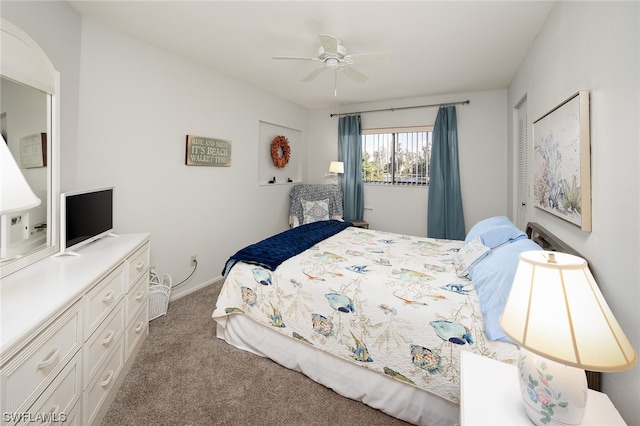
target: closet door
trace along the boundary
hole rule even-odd
[[[527,221],[527,216],[526,214],[528,201],[528,188],[529,184],[528,179],[528,153],[530,144],[529,141],[529,124],[527,112],[527,100],[525,96],[521,102],[516,107],[516,126],[515,130],[516,134],[517,156],[517,186],[516,225],[521,229],[525,229]]]

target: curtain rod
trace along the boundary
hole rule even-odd
[[[392,112],[397,110],[412,109],[418,108],[437,107],[441,107],[454,105],[461,104],[469,104],[471,100],[464,100],[466,101],[461,101],[439,104],[422,105],[402,107],[371,110],[357,112],[343,113],[331,113],[330,117],[338,116],[339,117],[341,116],[354,115],[373,112],[390,111]]]

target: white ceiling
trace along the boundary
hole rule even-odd
[[[209,66],[249,84],[309,108],[321,108],[345,104],[506,88],[555,3],[548,1],[289,1],[69,1],[80,14],[151,44]],[[337,83],[338,94],[334,97],[334,73],[327,71],[311,82],[300,81],[320,63],[309,61],[275,61],[272,56],[316,56],[321,32],[342,38],[348,53],[390,52],[393,60],[354,66],[370,78],[366,83],[357,84],[338,72]]]

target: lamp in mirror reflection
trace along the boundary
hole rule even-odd
[[[0,144],[0,215],[3,215],[30,209],[39,205],[41,201],[34,193],[27,182],[3,137]]]
[[[632,367],[637,362],[637,355],[608,306],[594,279],[584,259],[569,254],[544,251],[529,251],[521,254],[511,290],[499,324],[508,336],[517,344],[521,346],[518,366],[521,396],[528,416],[536,425],[576,425],[581,424],[586,406],[588,393],[585,370],[606,372],[619,371]]]

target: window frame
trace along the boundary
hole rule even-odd
[[[362,168],[363,184],[368,185],[392,186],[413,187],[425,187],[429,185],[429,172],[433,132],[434,125],[422,125],[420,126],[410,126],[377,128],[369,128],[361,130],[362,144]],[[431,133],[427,137],[426,168],[424,178],[427,180],[423,183],[419,182],[406,182],[398,181],[396,174],[396,152],[398,143],[397,139],[397,135],[401,133],[408,134],[422,132]],[[391,170],[391,181],[370,181],[366,180],[366,174],[364,169],[366,148],[365,137],[369,135],[391,135],[392,140],[384,143],[388,143],[391,147],[391,156],[390,160]],[[415,155],[418,151],[412,151]]]

